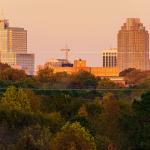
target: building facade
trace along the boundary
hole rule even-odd
[[[74,67],[86,67],[86,60],[78,59],[79,60],[75,60],[74,63]]]
[[[8,20],[2,19],[4,20],[0,20],[0,62],[2,63],[6,63],[13,67],[14,66],[20,66],[22,70],[23,69],[30,75],[32,75],[34,71],[34,54],[28,54],[27,51],[27,30],[24,30],[24,28],[13,27],[9,27],[9,25]]]
[[[95,67],[80,67],[82,68],[78,67],[57,67],[53,68],[54,73],[61,72],[65,72],[69,74],[74,74],[80,71],[86,71],[91,73],[95,76],[98,77],[117,77],[119,76],[119,72],[118,68],[115,67],[111,68]]]
[[[116,67],[117,65],[117,49],[107,49],[109,50],[104,50],[101,52],[102,56],[102,59],[103,63],[102,61],[103,67],[107,67],[105,68],[110,67]]]
[[[73,67],[73,63],[72,65],[68,60],[64,59],[51,59],[44,65],[51,68],[58,67]]]
[[[0,52],[12,52],[23,53],[27,53],[27,31],[22,28],[9,27],[9,24],[7,20],[0,20]]]
[[[118,34],[118,55],[117,64],[119,68],[119,71],[122,71],[129,68],[133,68],[143,70],[149,70],[149,34],[148,32],[138,18],[128,18],[121,28],[121,29]]]
[[[16,57],[16,64],[22,67],[20,68],[24,70],[25,70],[26,73],[30,75],[33,75],[34,71],[34,66],[35,58],[34,54],[18,54],[17,52]]]
[[[118,77],[119,75],[119,71],[117,67],[90,67],[86,66],[86,60],[78,59],[79,60],[75,60],[73,65],[72,67],[66,66],[64,67],[57,63],[51,64],[52,63],[49,63],[53,61],[46,62],[44,66],[39,66],[41,67],[37,68],[37,73],[39,69],[45,67],[45,66],[48,67],[52,68],[54,73],[63,72],[65,72],[69,74],[74,74],[80,71],[85,71],[89,72],[94,75],[98,77]],[[59,62],[57,61],[56,61],[57,59],[54,61],[52,62]]]

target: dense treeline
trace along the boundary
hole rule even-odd
[[[11,67],[6,64],[0,64],[0,87],[3,88],[7,87],[11,85],[15,86],[16,87],[27,88],[46,89],[104,89],[102,88],[107,89],[122,87],[122,85],[116,84],[110,80],[105,78],[103,79],[96,77],[90,73],[85,71],[81,71],[75,74],[71,75],[70,75],[65,72],[55,73],[54,74],[52,69],[47,67],[46,66],[38,71],[36,76],[27,76],[25,72],[23,70],[19,70],[11,68]]]
[[[54,74],[52,69],[46,68],[39,70],[37,76],[32,77],[28,76],[21,70],[15,70],[4,64],[0,64],[0,84],[1,88],[0,105],[0,150],[150,150],[150,93],[147,86],[149,83],[147,72],[142,76],[143,80],[137,80],[136,84],[132,84],[132,87],[124,88],[120,85],[117,85],[110,80],[97,78],[87,72],[82,71],[74,75],[69,75],[65,73],[58,73]],[[133,69],[123,71],[121,75],[127,78],[128,82],[135,78],[134,71],[138,75],[137,70]],[[4,73],[8,69],[10,74]],[[96,89],[110,89],[105,91]],[[112,90],[120,88],[120,91]],[[144,87],[142,90],[139,88]],[[140,75],[142,74],[138,71]]]

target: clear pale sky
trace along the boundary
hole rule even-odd
[[[0,9],[3,10],[5,18],[9,19],[10,25],[13,26],[23,27],[28,30],[28,51],[36,54],[36,64],[42,64],[50,58],[63,58],[64,54],[59,49],[63,48],[67,43],[71,49],[70,60],[77,58],[87,59],[89,65],[94,66],[101,66],[100,55],[100,50],[118,46],[117,45],[116,40],[118,30],[119,30],[121,25],[125,22],[126,18],[135,17],[139,17],[146,27],[146,29],[150,31],[150,0],[0,0]]]

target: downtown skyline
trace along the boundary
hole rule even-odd
[[[12,26],[16,25],[25,27],[28,31],[28,46],[29,52],[36,53],[36,64],[42,64],[50,58],[63,58],[64,56],[60,50],[66,44],[68,44],[71,52],[69,56],[72,62],[74,59],[82,58],[87,60],[89,66],[100,66],[100,51],[104,49],[117,47],[117,33],[125,19],[131,17],[136,17],[140,18],[143,23],[146,27],[149,32],[150,28],[150,22],[147,15],[149,12],[148,7],[149,1],[147,0],[135,2],[134,0],[132,2],[128,0],[125,2],[119,2],[119,0],[115,0],[113,5],[108,1],[94,1],[96,2],[88,1],[78,1],[74,2],[65,0],[60,2],[52,0],[51,1],[45,0],[45,2],[40,1],[36,2],[35,0],[18,2],[20,1],[16,0],[12,2],[7,0],[0,2],[1,7],[4,11],[4,16],[10,20]],[[37,7],[32,11],[32,7],[36,4]]]

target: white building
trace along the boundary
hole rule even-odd
[[[102,50],[101,55],[102,59],[103,67],[116,67],[117,65],[117,49],[113,48],[113,49]]]

